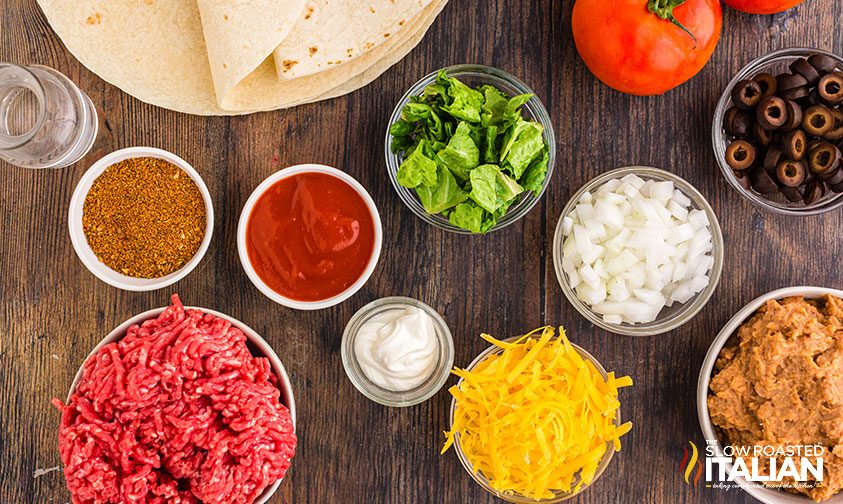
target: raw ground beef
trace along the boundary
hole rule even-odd
[[[245,334],[227,321],[197,310],[185,310],[175,294],[172,303],[159,317],[131,327],[120,341],[106,345],[85,363],[82,379],[67,405],[57,399],[53,401],[62,411],[58,443],[67,483],[74,504],[183,503],[226,504],[250,504],[267,487],[283,477],[290,466],[297,442],[289,410],[281,404],[277,378],[268,359],[253,357],[247,347]]]

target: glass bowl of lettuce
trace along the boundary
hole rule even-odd
[[[457,65],[429,74],[411,87],[398,103],[392,115],[386,137],[385,152],[390,179],[401,200],[422,220],[440,229],[463,234],[483,234],[509,225],[526,215],[539,201],[551,178],[556,156],[555,137],[547,110],[531,89],[517,78],[499,69],[478,65]]]

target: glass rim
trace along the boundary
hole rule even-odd
[[[580,314],[593,324],[609,332],[622,335],[639,337],[659,335],[675,329],[685,324],[698,314],[708,302],[718,286],[722,275],[724,256],[724,245],[721,227],[714,211],[704,196],[690,183],[674,173],[658,168],[643,166],[629,166],[610,170],[590,180],[574,193],[560,214],[553,238],[552,252],[554,268],[558,282],[566,298]],[[690,300],[682,305],[671,315],[648,323],[638,324],[611,324],[606,322],[587,305],[578,298],[568,282],[562,267],[563,254],[562,245],[564,238],[562,231],[562,221],[575,207],[584,192],[593,190],[609,180],[619,178],[629,174],[633,174],[647,178],[671,181],[692,201],[692,206],[705,212],[709,222],[712,236],[714,265],[710,271],[708,285]]]
[[[391,184],[404,204],[409,208],[416,217],[439,229],[457,234],[470,235],[478,234],[453,225],[448,219],[438,214],[428,214],[413,191],[398,184],[396,174],[402,159],[391,151],[392,136],[388,133],[392,125],[400,119],[402,110],[412,96],[418,96],[428,84],[434,82],[439,72],[444,70],[451,76],[458,76],[469,74],[481,74],[490,79],[496,79],[517,90],[518,94],[533,94],[532,98],[521,109],[533,120],[541,124],[544,129],[543,138],[547,143],[549,151],[548,170],[538,196],[528,191],[515,203],[510,208],[486,234],[502,229],[518,221],[533,209],[545,193],[553,174],[557,158],[555,133],[549,113],[543,103],[533,89],[521,80],[505,71],[493,67],[477,64],[460,64],[450,66],[431,72],[412,85],[399,100],[391,114],[385,134],[384,151],[387,169]]]
[[[404,407],[416,405],[425,402],[439,392],[450,376],[455,354],[452,334],[447,324],[439,313],[427,304],[412,298],[400,296],[391,296],[374,300],[358,310],[347,323],[343,332],[341,343],[341,358],[346,375],[358,391],[372,401],[390,407]],[[431,374],[421,385],[406,391],[393,391],[379,386],[368,378],[359,363],[354,350],[354,345],[358,333],[363,324],[376,315],[388,311],[408,307],[415,307],[420,309],[433,319],[438,346],[438,362]]]
[[[551,504],[561,502],[577,496],[596,483],[608,467],[615,454],[613,443],[607,441],[607,450],[601,459],[591,483],[584,485],[576,492],[552,491],[557,495],[551,498],[537,500],[518,494],[506,494],[498,491],[491,487],[488,479],[479,471],[474,471],[461,446],[459,432],[454,435],[454,448],[461,464],[464,469],[478,485],[491,494],[503,500],[517,504]],[[589,352],[577,344],[569,342],[579,355],[593,364],[604,380],[608,379],[608,373],[599,361]],[[503,350],[495,345],[491,345],[478,354],[475,358],[465,369],[470,371],[486,358],[494,353],[499,353]],[[449,431],[452,427],[456,410],[456,398],[452,396],[449,414]],[[622,423],[620,407],[617,408],[614,422],[617,427]],[[513,336],[502,341],[511,343],[524,336]],[[455,386],[458,387],[463,383],[464,379],[460,378]]]
[[[32,85],[22,85],[17,87],[28,90],[34,94],[37,100],[39,106],[38,115],[34,123],[29,130],[19,135],[4,134],[0,131],[0,139],[7,139],[9,143],[6,145],[0,145],[0,149],[5,150],[19,148],[34,138],[39,131],[44,125],[46,118],[46,93],[40,79],[25,66],[12,63],[0,63],[0,68],[9,67],[25,73],[32,79]],[[39,67],[39,65],[34,66]]]
[[[723,121],[725,113],[731,102],[731,91],[740,80],[748,78],[770,66],[792,59],[818,53],[834,58],[843,69],[843,57],[826,50],[806,47],[793,47],[776,50],[754,59],[741,68],[729,82],[718,100],[714,113],[711,130],[712,147],[717,164],[728,184],[744,198],[756,207],[779,215],[802,216],[816,215],[831,211],[843,206],[843,193],[831,196],[827,195],[816,204],[809,206],[799,207],[770,200],[752,190],[744,188],[737,180],[732,169],[727,164],[724,157],[727,144],[723,127]]]

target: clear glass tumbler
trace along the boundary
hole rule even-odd
[[[14,165],[27,168],[61,168],[75,163],[89,151],[96,137],[98,128],[97,114],[91,99],[65,76],[56,70],[39,65],[21,66],[0,62],[0,158]]]

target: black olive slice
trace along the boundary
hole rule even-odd
[[[798,161],[802,159],[807,149],[807,136],[803,130],[797,129],[785,135],[782,140],[782,145],[785,152],[791,160]]]
[[[775,181],[768,172],[761,167],[757,167],[750,171],[751,187],[762,194],[769,194],[777,192],[779,189]]]
[[[787,117],[787,121],[783,124],[782,129],[785,131],[791,131],[801,126],[803,115],[802,107],[794,101],[790,100],[786,100]]]
[[[787,111],[787,106],[785,101],[779,97],[771,96],[760,101],[756,110],[756,120],[765,130],[774,130],[780,128],[788,120]]]
[[[832,186],[838,185],[843,183],[843,170],[839,166],[836,171],[827,178],[823,179],[827,185]]]
[[[830,141],[837,141],[843,139],[843,110],[837,109],[831,109],[831,113],[834,120],[834,124],[831,130],[827,132],[824,136],[824,138]]]
[[[788,100],[799,100],[807,98],[811,95],[810,89],[807,85],[779,92],[778,95],[782,98]]]
[[[791,63],[789,67],[794,74],[798,74],[805,78],[809,85],[814,85],[820,80],[820,76],[817,70],[804,58],[799,58]]]
[[[769,73],[761,73],[755,76],[751,79],[756,82],[759,86],[762,94],[762,98],[769,96],[775,95],[777,90],[777,82],[775,76]]]
[[[738,184],[745,189],[750,189],[751,185],[750,177],[745,169],[740,171],[734,171],[733,173]]]
[[[731,94],[732,100],[736,107],[743,110],[749,110],[756,106],[762,98],[762,91],[758,83],[752,80],[745,79],[738,82],[733,89]]]
[[[725,153],[725,158],[727,163],[733,170],[738,171],[747,169],[754,163],[756,156],[756,148],[750,143],[744,140],[736,140],[727,146]]]
[[[723,123],[726,133],[737,138],[744,138],[749,134],[752,123],[752,117],[746,112],[740,110],[735,107],[730,107],[725,114]]]
[[[786,187],[781,188],[782,193],[788,201],[795,203],[803,200],[804,196],[800,189],[797,187]]]
[[[777,81],[777,90],[781,92],[806,86],[809,84],[808,80],[803,76],[799,74],[781,74],[776,77]]]
[[[834,125],[834,118],[829,109],[822,105],[816,105],[809,108],[803,115],[802,125],[806,133],[816,136],[822,136],[832,129]]]
[[[820,75],[824,75],[835,70],[837,63],[835,59],[830,56],[823,54],[813,54],[808,59],[809,64],[815,68]]]
[[[831,73],[822,77],[817,87],[820,98],[827,103],[833,104],[843,102],[843,73]]]
[[[803,201],[805,205],[809,206],[814,204],[821,200],[825,194],[825,184],[821,181],[817,180],[806,186],[805,195]]]
[[[841,152],[839,148],[828,142],[822,142],[810,151],[808,157],[808,167],[815,173],[824,178],[831,176],[836,170],[840,168],[841,160]]]
[[[760,145],[766,147],[772,143],[773,139],[773,132],[769,130],[764,129],[758,122],[753,122],[751,129],[752,138]]]
[[[776,172],[777,179],[785,186],[790,187],[797,187],[805,181],[806,175],[806,169],[804,165],[801,161],[794,161],[785,159],[779,163]]]
[[[763,161],[763,165],[764,169],[771,173],[775,171],[783,155],[783,151],[780,146],[775,145],[771,145],[767,150]]]

